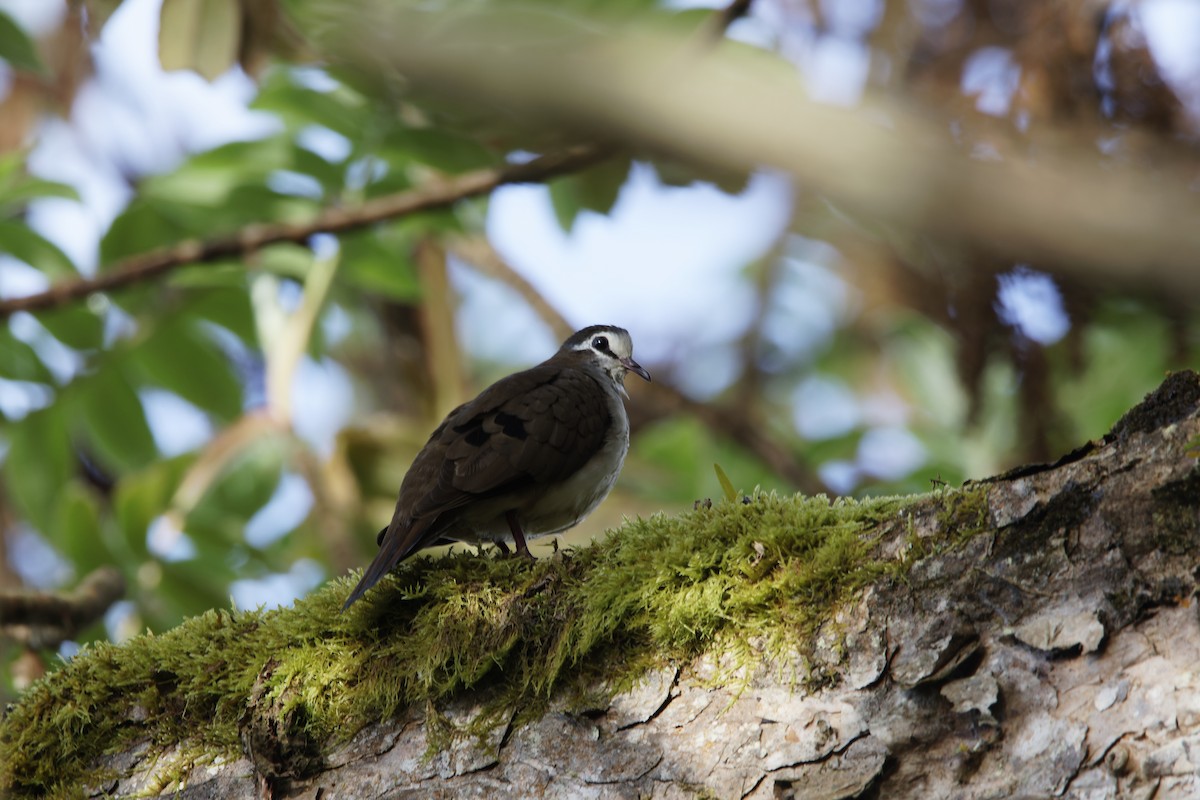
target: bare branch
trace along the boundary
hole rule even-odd
[[[327,208],[306,224],[264,223],[251,224],[232,234],[204,241],[189,240],[164,248],[133,256],[108,267],[95,277],[61,282],[41,293],[0,301],[0,320],[18,311],[34,311],[56,307],[101,291],[107,291],[146,281],[185,265],[245,256],[267,245],[284,242],[303,243],[317,233],[343,233],[418,212],[448,207],[463,199],[483,195],[505,184],[540,182],[583,169],[605,159],[612,151],[600,145],[579,145],[523,163],[476,171],[426,184],[408,191],[369,200],[354,209]]]
[[[68,593],[23,591],[11,592],[0,592],[0,632],[33,648],[51,648],[70,638],[101,617],[110,606],[125,594],[125,583],[121,574],[113,567],[101,567],[86,576],[74,590]]]
[[[508,264],[484,236],[469,236],[455,238],[450,244],[451,253],[476,269],[480,273],[499,281],[518,293],[526,303],[552,330],[557,340],[563,341],[576,330],[575,326],[528,281]]]

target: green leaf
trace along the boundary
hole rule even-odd
[[[187,290],[179,294],[184,294],[191,298],[204,296],[208,290],[232,290],[245,291],[247,271],[244,263],[233,258],[225,258],[184,266],[172,271],[162,279],[163,283],[173,288]]]
[[[312,199],[277,192],[263,184],[247,184],[235,187],[222,205],[212,209],[190,209],[189,213],[198,230],[210,231],[230,231],[239,229],[249,221],[278,221],[290,223],[301,223],[309,221],[320,209],[320,205]]]
[[[384,144],[384,153],[397,160],[415,160],[441,171],[455,173],[492,166],[499,161],[498,155],[489,150],[473,139],[444,130],[421,128],[408,128],[394,131]]]
[[[115,219],[102,239],[100,246],[100,269],[104,270],[123,257],[139,254],[172,244],[189,237],[188,229],[178,218],[180,214],[169,214],[166,203],[153,203],[139,196]]]
[[[205,289],[193,289],[184,311],[189,314],[225,328],[253,347],[257,347],[257,331],[247,286],[245,270],[239,265],[229,271],[230,282],[225,287],[215,283],[205,284]]]
[[[32,413],[8,429],[9,449],[4,462],[4,476],[8,495],[23,516],[41,531],[52,531],[59,493],[74,471],[75,459],[66,424],[66,414],[62,403],[58,403]]]
[[[577,174],[566,176],[550,182],[549,187],[553,207],[557,218],[564,231],[571,231],[580,211],[587,210],[606,215],[615,203],[628,175],[631,163],[630,159],[614,159]]]
[[[174,393],[200,408],[213,413],[224,420],[231,420],[241,413],[243,401],[242,388],[228,360],[211,338],[198,329],[193,320],[175,318],[158,327],[126,355],[130,364],[147,383],[156,385]]]
[[[721,487],[726,500],[732,502],[736,500],[738,494],[725,472],[718,463],[714,463],[713,466],[719,483]]]
[[[262,269],[273,274],[294,279],[303,282],[311,269],[314,258],[313,252],[309,248],[291,243],[279,243],[263,249],[259,254],[259,263]]]
[[[15,221],[0,219],[0,251],[17,259],[44,273],[51,279],[55,279],[78,276],[78,272],[68,256],[56,245],[23,223]]]
[[[66,306],[56,310],[39,313],[38,320],[55,338],[67,345],[78,350],[88,350],[101,348],[103,340],[104,322],[102,317],[89,309],[86,305],[78,304]]]
[[[115,363],[107,362],[90,377],[79,381],[78,395],[75,399],[82,431],[100,463],[105,467],[119,473],[126,473],[143,467],[155,459],[158,453],[141,401],[121,369]]]
[[[96,568],[113,560],[102,534],[100,507],[96,495],[78,480],[71,480],[63,488],[56,504],[56,519],[51,529],[45,532],[49,540],[75,568],[77,574],[86,574]]]
[[[241,451],[221,473],[187,516],[185,529],[197,536],[231,543],[240,543],[243,528],[248,520],[267,503],[275,491],[282,476],[285,451],[284,442],[278,437],[267,437],[256,441]]]
[[[362,95],[341,84],[331,91],[320,91],[294,83],[290,75],[282,70],[269,77],[252,104],[255,109],[272,112],[280,116],[290,128],[300,129],[310,125],[318,125],[339,133],[354,142],[364,140],[364,133],[371,125],[372,108]]]
[[[0,328],[0,376],[11,380],[50,384],[54,383],[53,377],[33,347],[15,337],[6,325]]]
[[[379,293],[400,301],[411,301],[420,297],[421,289],[412,255],[417,233],[410,228],[393,225],[385,228],[358,233],[342,237],[342,261],[338,277],[347,284],[366,291]]]
[[[79,201],[80,197],[74,187],[67,184],[43,179],[28,175],[23,170],[7,172],[0,180],[0,217],[12,217],[20,212],[33,200],[48,198],[55,198]]]
[[[163,578],[156,591],[173,606],[175,613],[171,618],[194,616],[210,609],[227,607],[229,600],[229,583],[235,576],[226,562],[194,559],[162,564]]]
[[[388,165],[387,170],[381,175],[372,175],[366,185],[361,187],[362,196],[367,199],[385,196],[409,190],[415,187],[415,182],[408,171]]]
[[[27,177],[26,166],[27,153],[19,149],[4,153],[0,153],[0,196],[4,196],[4,193]]]
[[[113,504],[117,521],[132,552],[140,559],[149,557],[146,541],[147,532],[152,521],[167,511],[171,500],[187,470],[195,460],[194,454],[186,454],[175,458],[154,462],[146,468],[122,477],[116,488]]]
[[[295,146],[292,151],[292,169],[302,174],[308,175],[318,180],[327,193],[335,193],[341,190],[345,184],[343,166],[331,163],[321,156],[302,147]]]
[[[776,487],[780,480],[764,465],[739,447],[717,439],[703,423],[689,417],[674,417],[660,421],[642,430],[631,445],[632,451],[625,470],[650,468],[638,477],[639,490],[655,496],[657,502],[665,501],[691,505],[694,500],[710,495],[713,474],[708,465],[716,462],[727,465],[729,471],[740,476],[740,482],[745,486]]]
[[[236,187],[252,183],[259,183],[276,170],[292,168],[295,147],[286,137],[277,135],[262,139],[232,142],[195,155],[172,172],[148,178],[141,183],[141,196],[173,204],[211,206],[223,204]]]
[[[0,58],[7,62],[14,69],[40,73],[46,72],[33,42],[20,26],[6,13],[0,10]]]
[[[1060,407],[1067,412],[1072,423],[1071,440],[1055,444],[1066,449],[1079,440],[1102,436],[1130,408],[1140,402],[1145,392],[1158,385],[1169,366],[1169,344],[1173,337],[1167,319],[1158,312],[1133,304],[1123,306],[1117,301],[1092,310],[1090,323],[1082,333],[1087,368],[1080,370],[1063,365],[1059,372],[1058,389]]]

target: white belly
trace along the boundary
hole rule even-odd
[[[565,481],[519,509],[517,514],[527,536],[533,537],[557,533],[572,527],[592,512],[610,492],[618,477],[629,446],[628,422],[623,412],[620,421],[613,425],[613,430],[600,451],[580,469]]]

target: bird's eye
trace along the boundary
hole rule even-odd
[[[607,338],[603,336],[596,336],[592,341],[592,346],[593,348],[602,352],[606,352],[609,346]]]

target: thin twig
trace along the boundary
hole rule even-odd
[[[785,229],[776,239],[770,248],[751,268],[755,294],[751,321],[739,343],[742,363],[740,376],[736,383],[737,405],[748,406],[761,394],[763,374],[760,364],[764,338],[763,329],[782,274],[782,265],[789,239],[789,232]]]
[[[457,237],[449,243],[450,252],[482,274],[497,280],[514,290],[552,330],[558,342],[564,340],[577,329],[527,280],[512,268],[483,235]]]
[[[596,145],[579,145],[523,163],[476,171],[432,182],[408,191],[369,200],[352,209],[326,208],[310,221],[298,224],[276,223],[253,223],[230,235],[206,240],[187,240],[168,247],[132,256],[106,268],[95,277],[61,282],[40,293],[0,301],[0,320],[20,311],[34,311],[57,307],[99,291],[109,291],[151,279],[183,266],[233,257],[243,257],[267,245],[284,242],[303,243],[317,233],[343,233],[418,212],[447,207],[461,200],[487,193],[502,185],[545,181],[558,176],[578,171],[605,159],[611,153],[608,148]]]

